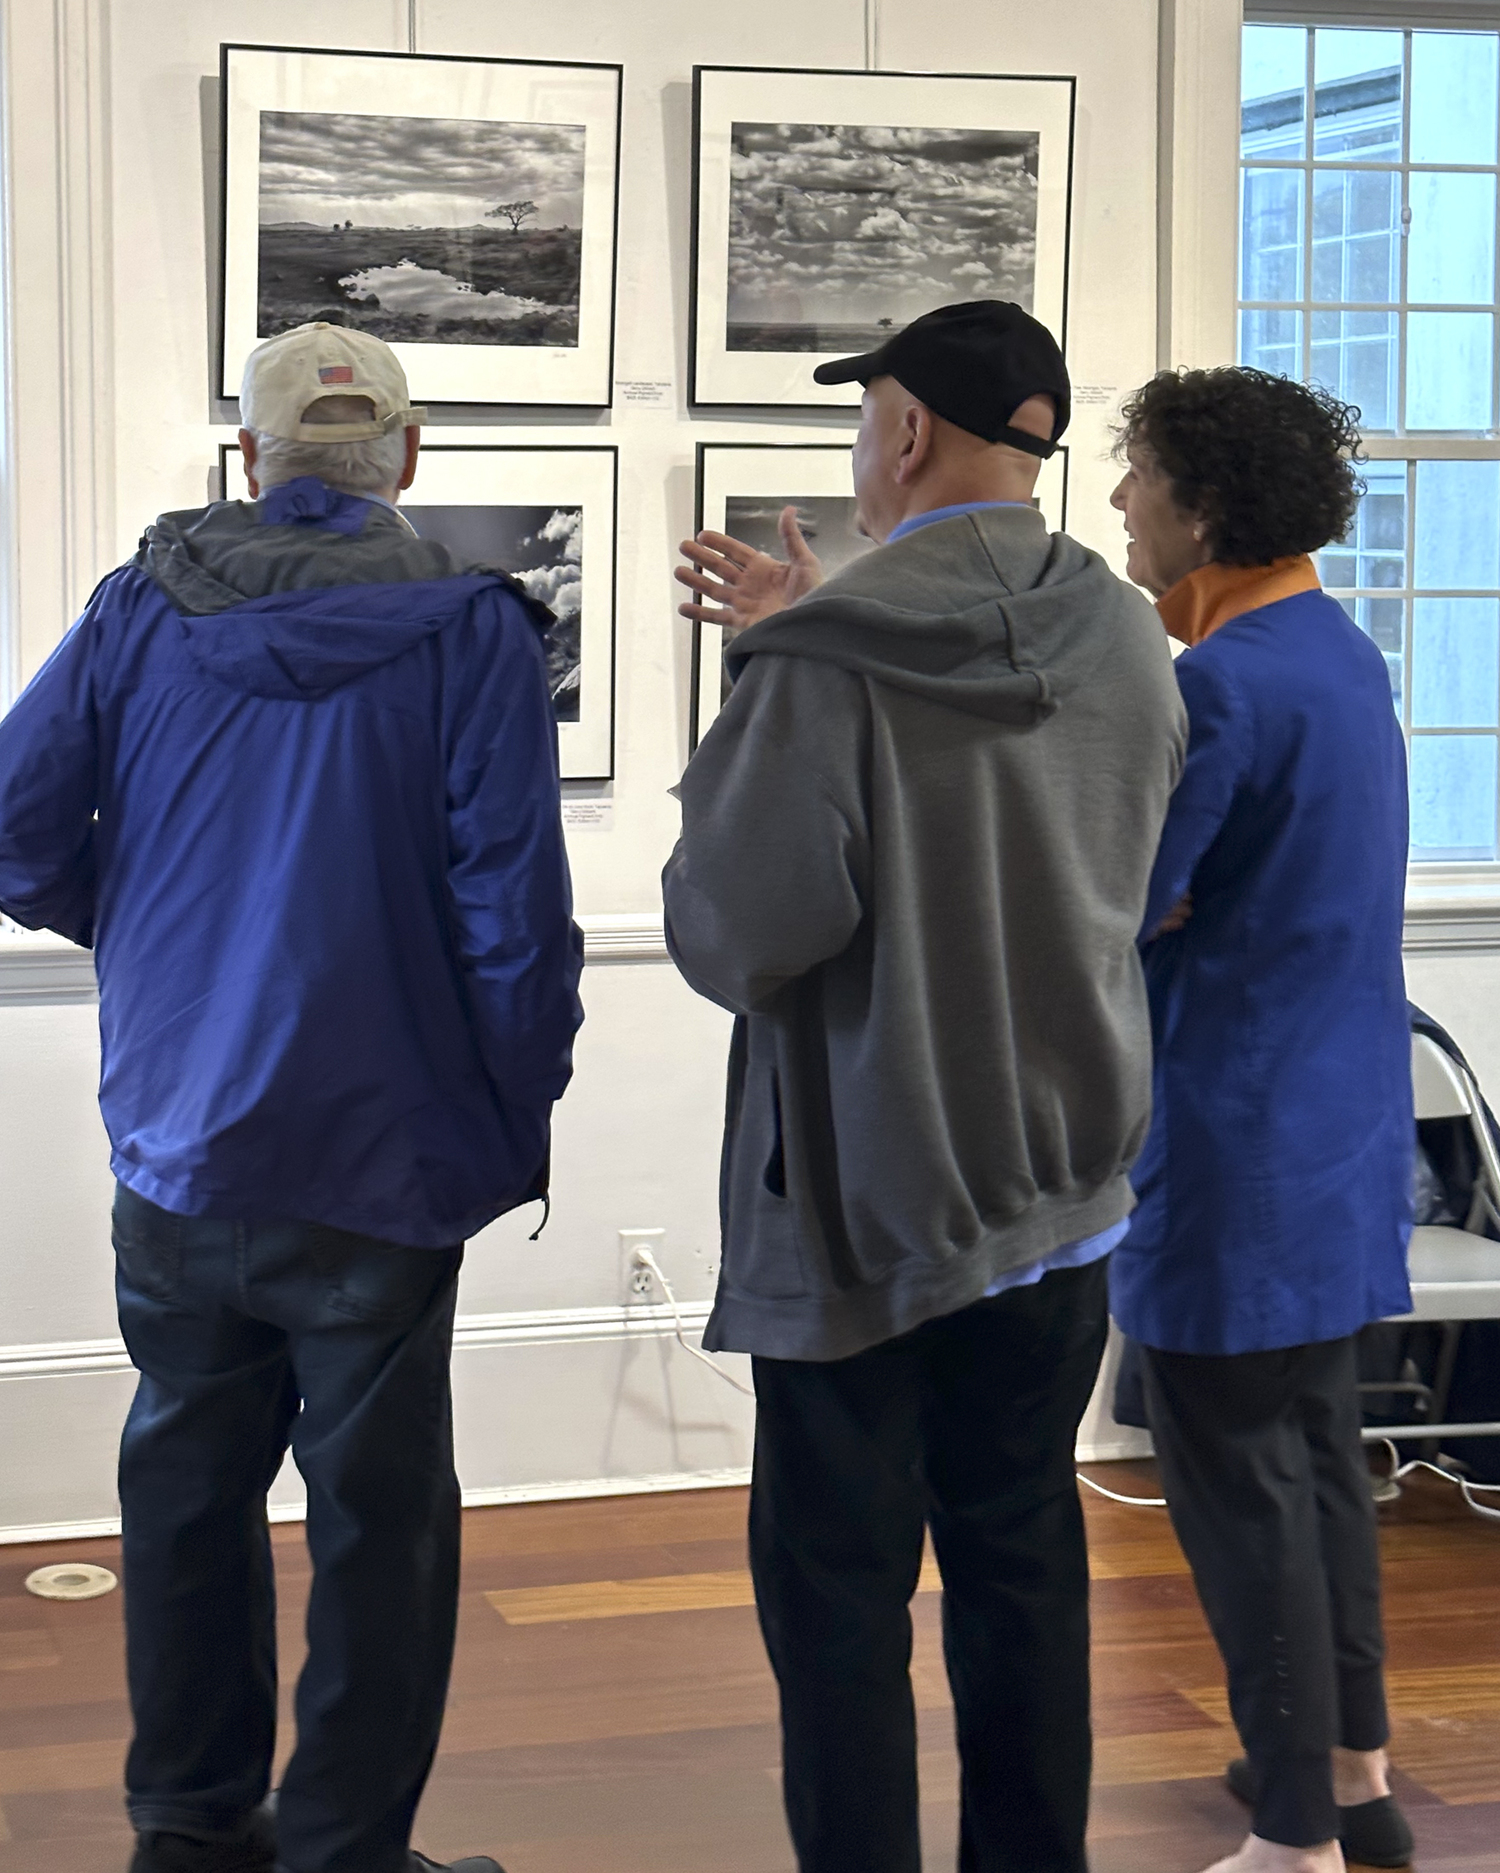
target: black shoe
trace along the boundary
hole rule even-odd
[[[487,1856],[475,1856],[467,1857],[446,1865],[436,1862],[414,1850],[409,1850],[409,1873],[504,1873],[498,1862]]]
[[[269,1806],[257,1810],[250,1818],[245,1835],[237,1842],[211,1840],[160,1830],[139,1831],[129,1873],[273,1873],[276,1854],[274,1818]]]
[[[1347,1858],[1366,1866],[1382,1869],[1406,1868],[1410,1863],[1414,1849],[1412,1831],[1392,1796],[1339,1808],[1339,1838]],[[1258,1790],[1255,1772],[1247,1757],[1233,1759],[1226,1768],[1226,1782],[1233,1795],[1252,1807]]]

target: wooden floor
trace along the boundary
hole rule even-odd
[[[775,1702],[744,1575],[743,1492],[714,1492],[469,1511],[458,1659],[443,1746],[421,1815],[417,1844],[437,1858],[487,1850],[517,1873],[787,1873],[792,1865],[779,1807]],[[1235,1743],[1227,1722],[1219,1667],[1164,1514],[1087,1498],[1094,1585],[1097,1759],[1092,1850],[1093,1873],[1195,1873],[1242,1836],[1246,1817],[1218,1779]],[[1500,1527],[1471,1518],[1445,1484],[1416,1482],[1382,1517],[1396,1761],[1423,1868],[1446,1873],[1500,1873]],[[113,1559],[116,1544],[99,1540],[46,1551],[0,1547],[0,1873],[113,1873],[127,1862],[118,1780],[128,1726],[120,1656],[120,1595],[84,1604],[48,1604],[24,1593],[24,1575],[47,1559]],[[939,1647],[937,1582],[928,1576],[914,1606],[927,1866],[953,1866],[956,1828],[955,1762]],[[307,1573],[298,1527],[276,1530],[285,1666],[296,1670]],[[1150,1493],[1150,1466],[1107,1465],[1094,1473],[1115,1487]]]

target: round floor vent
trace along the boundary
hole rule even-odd
[[[88,1600],[111,1592],[118,1584],[116,1575],[104,1567],[87,1563],[63,1563],[42,1567],[29,1575],[24,1584],[29,1592],[44,1599],[69,1601]]]

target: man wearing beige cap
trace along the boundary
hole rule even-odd
[[[417,538],[395,507],[416,471],[420,419],[393,351],[368,335],[319,323],[261,345],[245,368],[241,441],[253,497],[159,518],[0,725],[0,911],[95,949],[100,995],[103,1109],[118,1186],[113,1223],[121,1329],[141,1377],[120,1452],[129,1681],[136,1731],[125,1774],[140,1873],[414,1873],[408,1834],[438,1738],[453,1644],[460,1534],[447,1369],[463,1241],[500,1214],[545,1194],[551,1108],[569,1079],[581,957],[561,833],[555,733],[540,636],[550,617],[502,574],[457,571],[443,547]],[[294,1749],[273,1811],[267,1800],[276,1724],[276,1637],[265,1497],[289,1446],[306,1485],[313,1578]]]

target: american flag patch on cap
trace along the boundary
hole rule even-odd
[[[346,364],[320,367],[318,374],[320,384],[353,384],[353,366]]]

